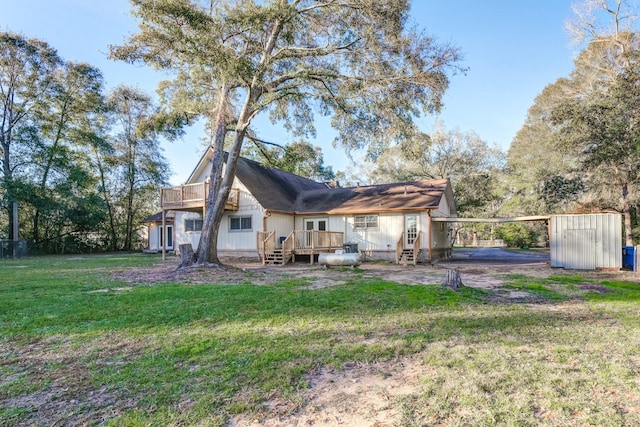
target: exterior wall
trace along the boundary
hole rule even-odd
[[[382,261],[395,261],[396,253],[396,245],[404,229],[404,214],[400,213],[383,213],[378,215],[378,228],[356,228],[354,224],[354,215],[347,216],[346,220],[345,243],[357,243],[360,251],[364,254],[365,260]],[[419,232],[422,230],[423,222],[419,218],[418,225]]]
[[[558,267],[578,269],[618,269],[622,267],[622,220],[620,214],[589,214],[585,215],[551,215],[550,232],[550,245],[551,267]]]
[[[262,207],[241,182],[236,179],[232,187],[240,190],[238,211],[225,211],[220,227],[218,237],[218,252],[220,256],[241,256],[258,257],[256,241],[257,232],[262,230],[265,211]],[[178,211],[175,214],[175,230],[176,236],[175,245],[191,243],[194,249],[197,249],[201,232],[186,232],[185,227],[185,219],[203,219],[203,213]],[[234,231],[230,230],[230,218],[251,216],[251,230]]]
[[[269,217],[266,220],[264,230],[260,231],[275,231],[276,239],[276,243],[277,247],[281,247],[280,242],[280,237],[288,237],[294,229],[294,216],[289,214],[277,213],[271,213]]]
[[[432,255],[431,260],[444,259],[448,259],[452,253],[452,246],[451,231],[448,223],[440,222],[431,222],[431,241]],[[440,201],[438,208],[431,211],[431,217],[451,217],[451,208],[448,203],[447,198],[443,196]]]
[[[162,250],[162,246],[160,240],[160,235],[161,223],[154,222],[150,222],[147,226],[148,230],[148,237],[147,246],[145,250],[147,252],[158,252]],[[169,240],[173,242],[175,239],[175,228],[173,228],[173,217],[171,223],[166,223],[166,227],[172,227],[174,234],[174,239]],[[173,251],[174,249],[173,245],[169,245],[165,248],[169,251]]]

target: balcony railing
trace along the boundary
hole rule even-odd
[[[206,207],[209,191],[209,182],[202,182],[200,183],[188,184],[180,186],[165,188],[161,189],[161,208],[164,210],[185,210]],[[225,206],[226,210],[238,210],[239,202],[239,189],[232,188],[230,192],[229,197]]]

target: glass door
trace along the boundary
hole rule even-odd
[[[412,249],[415,241],[418,235],[418,215],[413,214],[411,215],[405,215],[405,230],[404,249]]]

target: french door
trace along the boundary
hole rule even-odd
[[[415,242],[418,236],[418,215],[414,214],[405,215],[404,238],[404,249],[412,249]]]

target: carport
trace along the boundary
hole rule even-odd
[[[551,267],[591,270],[600,269],[620,269],[622,265],[622,219],[620,214],[614,213],[547,215],[498,218],[432,218],[432,222],[465,223],[500,223],[538,221],[545,221],[548,227]]]

